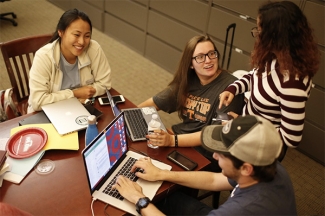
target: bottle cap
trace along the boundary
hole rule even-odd
[[[154,120],[158,119],[158,115],[157,114],[153,114],[152,117],[152,119],[156,119]]]
[[[97,120],[95,115],[92,115],[88,116],[87,120],[88,118],[88,124],[96,124],[96,120]]]
[[[154,129],[160,128],[161,124],[158,120],[158,115],[156,114],[152,114],[152,118],[150,122],[149,123],[149,127],[156,128]]]

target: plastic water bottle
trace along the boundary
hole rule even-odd
[[[155,134],[157,134],[152,131],[156,130],[159,130],[161,126],[161,123],[156,119],[158,119],[158,115],[157,114],[153,114],[151,119],[148,125],[148,135]],[[159,147],[160,146],[153,145],[150,141],[149,139],[147,145],[149,146],[147,147],[153,148],[155,149]]]
[[[90,144],[90,143],[98,134],[99,133],[98,130],[96,123],[97,123],[96,121],[96,117],[95,115],[91,115],[89,116],[88,117],[88,126],[86,130],[85,139],[85,144],[86,146]]]

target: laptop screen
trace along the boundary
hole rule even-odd
[[[124,156],[127,152],[127,139],[125,133],[125,123],[123,113],[121,113],[118,117],[113,120],[101,133],[96,139],[92,141],[88,147],[83,151],[83,155],[86,168],[86,171],[88,178],[89,183],[92,193],[95,189],[110,171],[113,171],[112,168],[119,160],[119,159],[123,160]]]
[[[117,105],[114,101],[111,94],[110,93],[108,89],[106,89],[106,93],[112,109],[112,111],[115,117],[119,115],[121,112],[117,106]]]

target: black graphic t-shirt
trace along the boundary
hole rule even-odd
[[[198,78],[192,81],[187,97],[186,104],[184,105],[183,116],[182,114],[183,120],[181,123],[172,126],[172,129],[175,134],[182,134],[196,132],[201,130],[205,125],[210,125],[214,116],[216,112],[224,112],[233,111],[241,115],[242,108],[244,104],[244,99],[243,95],[239,95],[234,98],[231,104],[227,107],[223,106],[220,110],[218,109],[219,101],[219,94],[230,84],[238,79],[226,71],[222,71],[218,77],[210,83],[202,86]],[[162,110],[168,113],[176,112],[176,95],[170,97],[170,92],[172,87],[168,86],[168,87],[153,97],[153,100],[160,110]]]

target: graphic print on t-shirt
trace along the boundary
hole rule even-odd
[[[207,114],[210,111],[211,105],[209,102],[209,98],[200,97],[189,94],[186,100],[185,110],[184,108],[183,113],[183,115],[188,116],[189,119],[192,119],[197,121],[206,122]]]

